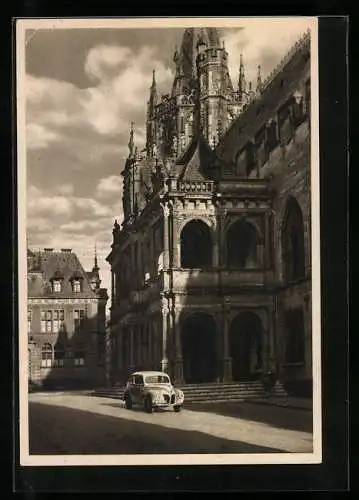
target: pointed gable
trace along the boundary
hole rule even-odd
[[[201,181],[211,179],[211,169],[214,164],[214,155],[205,139],[201,136],[198,137],[192,140],[192,141],[177,162],[176,169],[179,174],[179,178],[182,180],[186,180]]]

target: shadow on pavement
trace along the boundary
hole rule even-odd
[[[183,407],[189,410],[201,412],[212,413],[219,415],[231,417],[236,417],[241,419],[264,423],[277,428],[313,433],[313,417],[311,411],[304,411],[291,408],[287,408],[248,402],[233,402],[231,403],[188,403]]]
[[[164,427],[153,423],[148,424],[118,417],[100,415],[81,410],[32,402],[29,405],[29,446],[30,454],[57,454],[186,454],[192,454],[209,453],[213,454],[232,453],[283,453],[278,450],[220,438],[196,431],[188,431]]]

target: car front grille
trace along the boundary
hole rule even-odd
[[[171,397],[171,403],[172,405],[175,401],[175,397],[174,393]]]
[[[164,398],[165,403],[169,403],[170,399],[170,396],[168,394],[164,394],[163,398]]]

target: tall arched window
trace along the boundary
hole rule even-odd
[[[51,344],[49,343],[45,343],[42,348],[41,355],[41,367],[45,368],[49,368],[52,366],[53,362],[53,349]]]
[[[187,223],[182,230],[181,235],[181,268],[198,268],[211,267],[212,263],[212,245],[211,230],[203,221],[195,219]]]
[[[242,219],[232,223],[227,232],[227,259],[228,267],[233,268],[258,268],[260,263],[259,261],[258,248],[259,240],[257,230],[252,224],[245,220]]]
[[[293,198],[290,198],[288,202],[284,218],[282,232],[283,265],[283,273],[285,281],[292,281],[301,278],[305,276],[305,261],[304,238],[304,228],[302,212],[297,201]]]

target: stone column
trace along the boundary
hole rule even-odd
[[[167,373],[168,369],[168,327],[169,313],[167,301],[166,299],[162,299],[162,343],[161,366],[161,370]]]
[[[181,338],[181,331],[179,321],[180,316],[181,312],[181,308],[175,306],[173,313],[173,331],[175,350],[175,356],[174,377],[176,384],[183,384],[184,380],[183,375],[183,360]]]
[[[218,230],[216,227],[214,230],[213,249],[213,267],[218,268],[219,266],[220,261],[219,257],[220,249],[220,235],[218,234]]]
[[[268,327],[267,331],[268,353],[268,368],[273,369],[277,367],[278,360],[278,356],[276,342],[274,329],[276,320],[275,313],[275,309],[272,305],[268,309]]]
[[[142,242],[143,241],[139,240],[137,242],[137,264],[136,262],[137,267],[138,281],[139,287],[142,287],[143,285],[144,275],[143,271],[142,258]]]
[[[168,270],[169,266],[169,209],[167,203],[163,203],[163,224],[164,232],[163,230],[164,238],[164,243],[163,262],[164,270]]]
[[[178,231],[178,224],[179,222],[177,217],[175,213],[173,216],[172,222],[173,242],[173,267],[175,268],[179,268],[180,266],[180,235]]]
[[[223,346],[223,352],[222,367],[223,365],[222,374],[222,378],[223,382],[227,382],[232,381],[232,358],[230,357],[229,340],[229,314],[230,310],[229,305],[225,303],[222,309],[222,324]]]
[[[265,234],[264,238],[265,252],[265,259],[264,266],[267,270],[271,268],[271,244],[270,229],[271,231],[270,224],[270,215],[267,211],[265,214]]]

